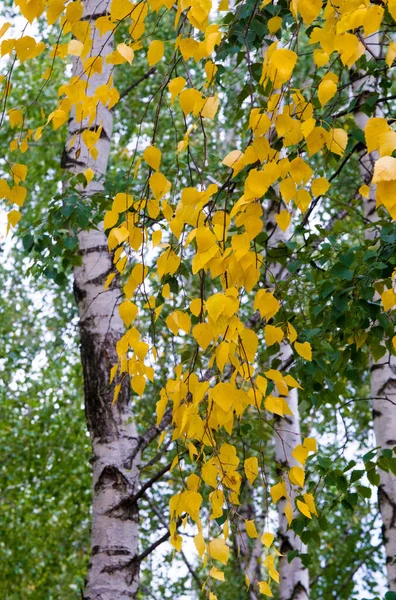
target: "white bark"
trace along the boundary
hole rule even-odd
[[[138,510],[136,502],[126,500],[136,494],[139,477],[140,451],[134,452],[138,442],[130,400],[129,381],[125,382],[116,403],[112,404],[114,390],[109,380],[110,370],[117,359],[115,345],[125,331],[117,307],[121,293],[117,277],[108,291],[104,291],[104,284],[108,275],[113,269],[112,257],[107,251],[107,239],[102,228],[80,231],[78,235],[81,265],[74,270],[74,289],[80,317],[81,353],[83,368],[86,413],[88,429],[91,435],[93,455],[93,484],[91,554],[84,595],[84,600],[121,600],[135,598],[138,587]],[[104,189],[100,178],[106,174],[112,131],[112,113],[99,103],[94,122],[77,122],[74,112],[69,123],[69,133],[62,162],[64,167],[74,174],[79,173],[90,167],[97,177],[80,193],[87,204],[93,202],[93,194]],[[108,33],[101,38],[94,21],[106,12],[107,3],[100,0],[84,0],[84,17],[91,25],[93,43],[90,56],[103,56],[103,71],[88,78],[86,94],[92,96],[98,86],[109,83],[112,67],[106,64],[106,56],[113,50],[113,36]],[[104,128],[97,144],[98,156],[94,161],[83,141],[82,134],[85,129],[96,130],[100,125]],[[73,74],[87,80],[80,61],[76,59]]]
[[[377,445],[384,449],[392,450],[396,443],[396,358],[388,353],[377,362],[370,360],[370,367],[372,404],[373,422]],[[386,554],[386,563],[389,589],[396,592],[396,475],[380,470],[380,483],[378,491],[378,498],[383,524],[383,538]],[[375,162],[379,157],[378,151],[362,155],[360,161],[360,169],[363,181],[370,186]],[[374,224],[378,219],[375,196],[375,188],[371,188],[369,198],[364,200],[364,210],[366,218]],[[354,93],[363,92],[376,91],[376,81],[368,77],[353,85]],[[379,35],[375,34],[367,43],[371,53],[377,55],[381,50]],[[369,118],[360,110],[355,116],[356,123],[363,131]],[[366,238],[375,242],[376,229],[367,230]],[[375,116],[382,117],[382,112],[378,107]],[[368,52],[366,57],[371,58]]]
[[[287,558],[287,553],[296,549],[301,553],[306,553],[306,547],[289,527],[284,511],[286,502],[283,498],[278,504],[279,531],[278,536],[280,544],[280,551],[284,556],[280,558],[279,566],[280,578],[280,600],[309,600],[309,573],[299,557],[295,557],[289,565]],[[287,471],[293,466],[301,466],[292,456],[292,451],[301,441],[301,435],[297,389],[292,389],[289,394],[287,401],[294,416],[288,415],[278,421],[276,425],[277,433],[275,440],[276,463],[280,465],[283,473]],[[291,352],[289,347],[284,346],[281,353],[282,363],[289,358]],[[294,498],[292,497],[292,503],[294,506]]]

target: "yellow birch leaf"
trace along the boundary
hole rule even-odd
[[[394,350],[396,351],[396,335],[392,337],[392,342]]]
[[[312,195],[313,193],[314,197],[316,197],[320,196],[326,193],[330,187],[330,185],[328,181],[325,177],[319,177],[321,178],[314,179],[311,184]]]
[[[387,311],[391,309],[395,306],[396,302],[396,296],[392,288],[384,292],[381,296],[381,301],[385,311]]]
[[[385,61],[388,67],[391,68],[396,58],[396,42],[390,42],[387,52]]]
[[[284,336],[283,332],[281,328],[270,325],[266,325],[264,330],[265,334],[265,339],[267,346],[271,346],[282,341]]]
[[[277,299],[274,297],[272,293],[264,289],[260,289],[255,296],[254,307],[255,310],[259,310],[261,317],[266,319],[267,321],[277,314],[280,309],[280,305]]]
[[[267,547],[265,548],[270,548],[273,542],[275,537],[274,534],[268,532],[264,532],[261,538],[262,543]]]
[[[8,196],[8,200],[12,203],[14,203],[21,207],[23,206],[26,198],[27,193],[27,189],[21,186],[13,186],[9,191]]]
[[[312,519],[312,517],[308,507],[305,503],[299,500],[297,500],[296,503],[298,510],[305,516],[310,519]]]
[[[158,171],[160,167],[162,154],[160,150],[154,146],[150,146],[145,149],[143,153],[143,157],[147,164],[156,171]]]
[[[73,56],[80,57],[82,53],[84,48],[84,44],[80,41],[76,39],[73,39],[69,42],[68,47],[68,54]]]
[[[23,122],[23,116],[21,111],[17,109],[11,109],[8,113],[9,120],[10,122],[11,128],[13,128],[17,126],[22,126]]]
[[[18,185],[22,179],[23,182],[26,179],[28,168],[26,165],[22,164],[14,164],[11,168],[12,173],[14,180],[14,182]]]
[[[301,467],[295,466],[289,470],[289,479],[294,485],[298,485],[299,487],[303,487],[304,485],[305,477],[305,473],[304,471]]]
[[[88,184],[89,184],[91,180],[92,180],[94,176],[94,171],[91,169],[93,168],[87,168],[83,173],[85,177]]]
[[[129,327],[138,314],[138,307],[133,302],[127,301],[123,301],[119,306],[119,313],[126,327]]]
[[[385,156],[376,161],[374,169],[374,173],[372,183],[379,183],[379,182],[396,180],[396,158]]]
[[[155,40],[150,43],[147,56],[148,60],[148,63],[150,67],[159,62],[164,54],[164,43],[159,40]]]
[[[16,210],[11,210],[7,215],[7,219],[9,227],[10,226],[15,227],[20,220],[22,216],[20,212]]]
[[[305,438],[303,444],[308,450],[313,452],[317,452],[317,446],[315,438]]]
[[[269,19],[267,24],[269,32],[272,35],[278,31],[281,28],[282,24],[282,18],[278,16],[276,16]]]
[[[140,375],[137,374],[132,377],[132,389],[141,397],[142,397],[146,386],[146,380],[144,376]]]
[[[226,544],[225,539],[221,538],[216,538],[209,543],[208,548],[208,552],[210,557],[220,562],[225,565],[227,564],[229,557],[229,548]]]
[[[283,399],[277,397],[269,396],[265,399],[264,404],[264,406],[266,410],[273,413],[283,417],[284,415],[284,406]]]
[[[322,107],[337,93],[337,84],[333,81],[328,79],[328,80],[323,81],[319,84],[318,91],[318,97]]]
[[[200,323],[193,328],[192,332],[194,337],[198,343],[201,348],[205,351],[211,342],[213,338],[213,328],[206,323]]]
[[[250,483],[253,484],[258,475],[258,461],[257,457],[250,457],[244,460],[244,468],[245,474]]]
[[[285,232],[288,228],[290,224],[291,220],[291,213],[290,213],[285,209],[275,216],[276,223],[277,223],[281,230]]]
[[[176,97],[177,97],[184,88],[186,83],[186,79],[183,77],[176,77],[170,81],[168,87],[171,94],[171,104],[173,105]]]
[[[209,573],[211,577],[215,579],[220,581],[224,581],[225,580],[225,576],[224,573],[215,567],[213,566],[210,571]]]
[[[276,484],[270,488],[270,493],[273,503],[277,503],[279,499],[280,499],[287,496],[287,492],[285,483],[283,481]]]
[[[291,343],[293,343],[297,338],[297,333],[294,327],[291,323],[288,323],[287,326],[287,335],[290,342]]]
[[[284,511],[284,513],[288,522],[289,527],[290,526],[292,522],[293,518],[293,510],[292,505],[290,501],[288,501],[285,506]]]
[[[346,131],[337,127],[336,129],[330,130],[326,144],[330,152],[331,152],[340,156],[344,153],[348,140],[348,135]]]
[[[267,582],[262,581],[258,582],[258,585],[260,593],[268,597],[273,597],[273,595],[271,591],[270,586],[268,582]]]
[[[305,447],[303,445],[299,444],[294,449],[292,453],[292,455],[295,459],[303,465],[304,465],[307,459],[309,452],[309,450]]]
[[[301,343],[297,342],[294,342],[294,347],[296,351],[300,356],[306,360],[311,361],[312,361],[312,351],[311,344],[308,342]]]
[[[304,500],[307,505],[310,512],[311,513],[316,515],[317,517],[318,515],[315,504],[313,495],[308,493],[303,495]]]
[[[246,520],[245,522],[246,532],[249,537],[253,539],[257,538],[259,537],[255,524],[254,520]]]
[[[131,65],[134,57],[134,52],[132,48],[126,44],[124,43],[119,43],[117,46],[117,51],[125,60],[127,62]]]

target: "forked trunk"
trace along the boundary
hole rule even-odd
[[[114,388],[110,381],[110,369],[117,361],[116,344],[125,331],[117,308],[121,293],[117,277],[105,292],[104,284],[108,275],[114,268],[103,227],[80,232],[78,236],[81,265],[74,270],[74,289],[80,317],[79,321],[87,424],[92,443],[93,486],[91,552],[84,596],[84,600],[121,600],[135,598],[138,587],[138,512],[136,503],[121,502],[135,493],[139,479],[139,453],[133,452],[137,444],[137,435],[130,400],[129,380],[124,381],[117,402],[113,403]],[[112,116],[110,111],[98,102],[94,122],[76,120],[76,111],[73,109],[62,165],[75,175],[90,167],[96,176],[80,193],[84,202],[91,205],[94,201],[93,195],[103,189],[102,179],[106,173],[112,133]],[[106,63],[106,58],[113,49],[113,36],[110,32],[101,37],[95,26],[96,19],[103,16],[106,4],[99,0],[85,0],[83,19],[91,25],[92,48],[87,58],[101,55],[103,59],[103,68],[100,74],[84,72],[80,59],[75,60],[73,75],[87,81],[86,96],[93,96],[98,87],[109,83],[112,67]],[[98,154],[94,160],[83,140],[83,132],[96,130],[102,126],[102,131],[96,146]]]

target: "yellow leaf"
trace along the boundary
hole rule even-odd
[[[247,478],[252,485],[258,475],[258,461],[257,457],[250,457],[244,460],[244,470]]]
[[[304,485],[305,477],[305,473],[304,471],[301,467],[295,466],[289,470],[289,479],[294,485],[298,485],[299,487],[303,487]]]
[[[217,580],[222,581],[226,580],[225,579],[224,573],[213,566],[210,571],[210,576]]]
[[[84,48],[84,44],[76,39],[73,39],[69,42],[68,47],[68,54],[73,56],[80,57],[82,53]]]
[[[116,48],[118,53],[130,64],[132,64],[132,61],[134,57],[134,52],[132,48],[124,43],[119,43]]]
[[[396,335],[392,337],[392,342],[394,350],[396,351]]]
[[[328,181],[325,177],[319,177],[321,178],[314,179],[312,182],[311,186],[312,194],[316,197],[320,196],[326,193],[329,189],[330,185]]]
[[[290,79],[297,61],[297,54],[291,50],[281,48],[283,49],[276,49],[272,54],[269,60],[269,70],[268,75],[273,83],[275,88],[279,87]]]
[[[229,557],[229,548],[226,544],[225,539],[220,538],[216,538],[209,543],[208,548],[208,552],[210,557],[220,562],[225,565],[227,564]]]
[[[253,539],[259,537],[255,524],[254,520],[246,520],[245,522],[246,532],[249,537]]]
[[[301,343],[297,342],[294,342],[294,347],[296,351],[300,356],[306,360],[311,361],[312,361],[312,351],[311,344],[308,342]]]
[[[322,107],[332,98],[333,98],[337,91],[337,85],[334,81],[330,80],[325,80],[320,83],[318,89],[318,97]]]
[[[22,164],[14,164],[11,169],[14,180],[14,182],[18,185],[22,179],[23,182],[26,179],[28,168],[26,165]]]
[[[304,465],[307,459],[309,452],[309,450],[305,447],[303,445],[299,444],[294,449],[292,453],[292,456],[299,462],[303,465]]]
[[[273,413],[283,417],[284,415],[284,403],[282,398],[275,397],[271,396],[269,396],[265,399],[264,403],[264,407],[269,411]]]
[[[287,326],[287,335],[288,337],[290,342],[293,343],[297,338],[297,333],[294,327],[291,323],[288,323]]]
[[[273,595],[272,593],[268,582],[261,581],[257,583],[259,584],[258,585],[260,593],[268,597],[273,597]]]
[[[303,495],[304,500],[309,509],[310,513],[315,514],[317,517],[318,515],[315,504],[313,495],[308,493]]]
[[[385,156],[376,161],[374,169],[374,174],[372,182],[377,183],[385,181],[389,181],[396,180],[396,158]]]
[[[269,549],[273,542],[275,537],[274,534],[268,533],[270,532],[264,532],[261,538],[262,543]]]
[[[15,227],[16,225],[20,220],[22,216],[20,212],[16,210],[12,210],[7,214],[7,218],[9,226],[11,226]]]
[[[8,115],[11,127],[13,128],[17,126],[22,126],[23,122],[23,116],[21,111],[17,109],[10,109],[12,110],[8,111]]]
[[[261,317],[266,319],[267,321],[277,314],[280,309],[280,305],[277,299],[274,297],[272,293],[264,289],[260,289],[255,296],[254,307],[255,310],[259,310]]]
[[[176,77],[170,81],[168,87],[171,94],[171,103],[173,106],[175,98],[178,96],[185,86],[187,80],[183,77]]]
[[[310,519],[312,519],[312,517],[308,507],[305,503],[299,500],[297,500],[296,503],[298,510],[305,516]]]
[[[24,203],[26,198],[27,192],[26,188],[25,188],[21,186],[14,186],[9,190],[8,195],[8,200],[12,203],[14,203],[21,207],[22,207]]]
[[[213,97],[211,97],[207,98],[201,110],[201,116],[205,118],[214,119],[220,103],[220,101],[217,94]]]
[[[277,223],[281,230],[285,232],[288,228],[290,224],[291,220],[291,213],[290,213],[285,209],[275,216],[276,223]]]
[[[91,168],[87,168],[83,173],[85,177],[88,184],[89,184],[91,180],[92,180],[94,176],[94,172]]]
[[[160,150],[154,146],[150,146],[144,150],[143,155],[144,160],[146,161],[148,165],[156,171],[158,171],[160,167],[161,159],[162,155]]]
[[[317,447],[316,440],[313,438],[305,438],[303,444],[308,450],[313,452],[317,452]]]
[[[391,309],[395,306],[396,302],[396,296],[392,288],[384,292],[381,296],[381,301],[385,311],[387,311]]]
[[[292,505],[290,501],[288,501],[285,506],[284,511],[284,513],[288,522],[289,527],[290,526],[292,522],[293,518],[293,512]]]
[[[394,60],[395,62],[396,54],[396,42],[390,42],[387,52],[385,61],[388,67],[392,67]],[[395,4],[396,6],[396,1]]]
[[[123,301],[119,306],[119,313],[125,325],[125,326],[129,327],[138,314],[138,308],[133,302],[127,301]]]
[[[322,7],[322,0],[297,0],[297,7],[298,11],[301,15],[306,26],[310,25],[319,15],[321,11]]]
[[[279,482],[270,488],[270,493],[273,503],[277,503],[279,499],[280,499],[287,496],[287,492],[285,483],[283,482]]]
[[[118,222],[119,214],[116,212],[111,210],[106,212],[104,218],[103,222],[105,230],[110,229]]]
[[[142,397],[145,389],[146,384],[146,380],[144,376],[140,375],[137,374],[132,377],[132,388],[138,395]]]
[[[201,558],[205,552],[206,546],[202,533],[198,533],[194,538],[194,543],[198,553]]]
[[[270,34],[272,35],[278,31],[282,25],[282,18],[278,16],[276,16],[269,19],[267,24]]]
[[[327,141],[327,146],[330,152],[341,156],[344,152],[347,145],[348,139],[348,135],[346,131],[342,129],[338,128],[330,130]]]
[[[284,336],[283,332],[281,328],[270,325],[266,325],[264,330],[265,334],[265,339],[267,346],[271,346],[282,341]]]
[[[164,54],[164,43],[159,40],[155,40],[150,43],[147,57],[149,66],[152,66],[160,61]]]
[[[203,350],[205,351],[211,342],[213,338],[213,329],[206,323],[200,323],[193,328],[192,332],[194,337]]]

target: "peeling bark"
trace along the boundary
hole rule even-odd
[[[104,291],[104,284],[108,275],[113,269],[112,257],[107,250],[107,239],[102,227],[79,232],[78,236],[81,265],[74,270],[74,290],[79,312],[81,356],[83,371],[86,418],[92,444],[93,491],[92,510],[91,552],[83,599],[88,600],[123,600],[136,598],[139,583],[138,536],[138,502],[124,502],[128,498],[133,497],[138,488],[139,476],[140,449],[131,406],[129,380],[124,381],[117,402],[113,404],[114,387],[110,383],[110,369],[117,361],[116,344],[125,331],[117,307],[121,294],[119,281],[116,276],[108,290]],[[84,201],[89,204],[93,201],[93,195],[103,189],[102,179],[106,173],[112,133],[112,113],[100,103],[93,123],[77,121],[73,112],[69,124],[68,136],[61,165],[75,175],[90,167],[96,176],[80,193]],[[106,57],[113,49],[113,36],[108,33],[101,37],[95,26],[95,20],[103,14],[103,0],[84,0],[84,19],[90,22],[93,45],[89,56],[103,56],[103,72],[91,74],[87,83],[86,94],[92,96],[99,86],[108,83],[112,73],[112,66],[106,64]],[[83,141],[82,134],[87,129],[95,130],[99,126],[104,127],[97,143],[98,157],[93,159]],[[73,74],[87,80],[80,60],[75,59]]]

